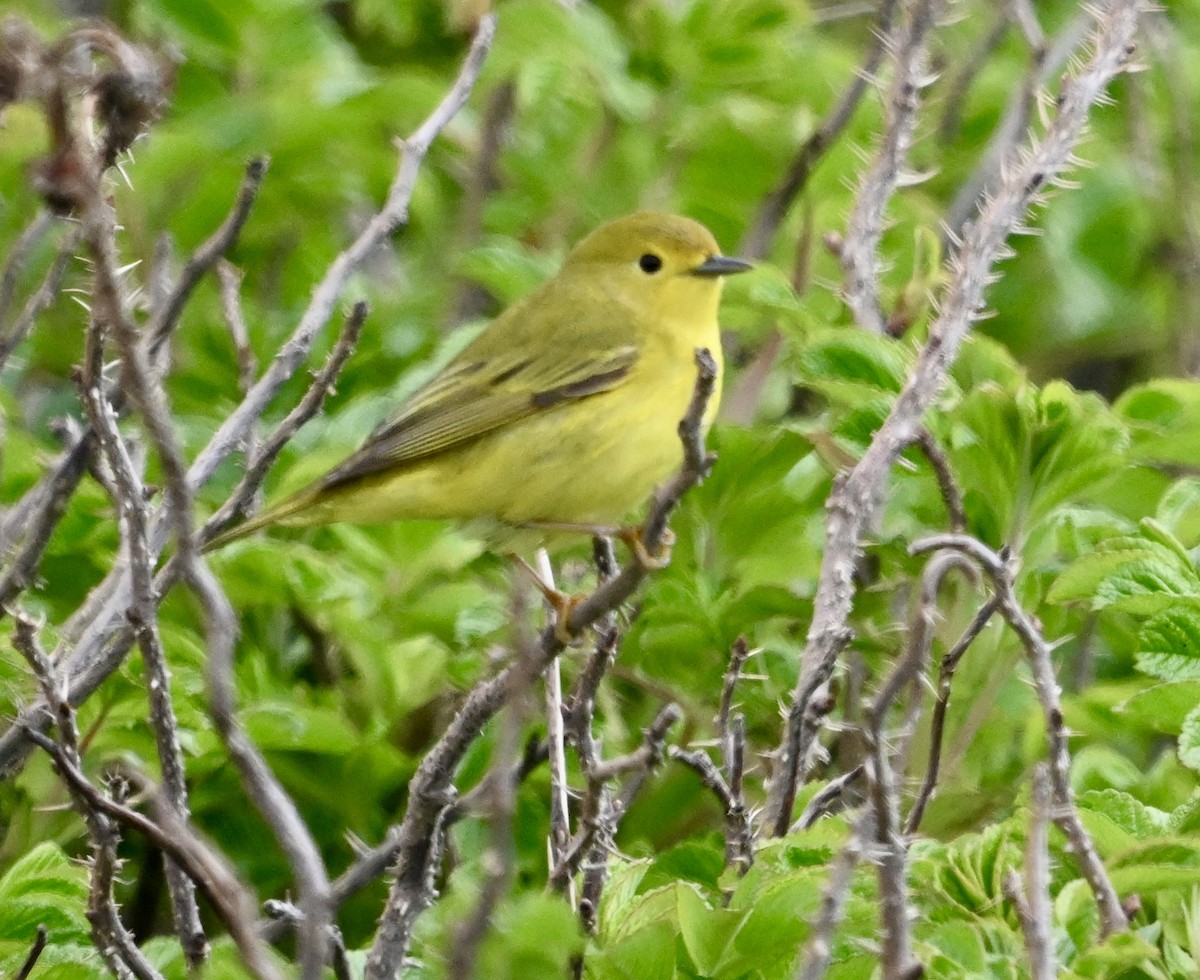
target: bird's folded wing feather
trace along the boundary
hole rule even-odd
[[[471,347],[370,435],[364,446],[321,480],[321,489],[331,489],[353,480],[420,460],[463,445],[483,435],[568,402],[613,389],[626,378],[637,359],[637,350],[632,344],[589,350],[586,344],[580,349],[563,349],[557,345],[543,354],[527,355],[518,350],[484,360],[471,358]]]

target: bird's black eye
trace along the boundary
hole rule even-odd
[[[641,270],[647,274],[651,274],[655,273],[661,269],[663,265],[663,261],[660,256],[652,253],[646,253],[641,256],[638,261],[638,265]]]

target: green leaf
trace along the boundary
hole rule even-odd
[[[1197,464],[1200,442],[1200,383],[1178,379],[1158,379],[1129,390],[1115,403],[1114,410],[1129,422],[1133,436],[1133,454],[1135,459],[1160,463]]]
[[[1062,573],[1051,588],[1048,597],[1049,601],[1059,603],[1085,599],[1096,609],[1112,606],[1134,614],[1151,615],[1184,601],[1194,600],[1200,606],[1200,577],[1183,547],[1161,527],[1150,522],[1143,522],[1138,536],[1129,536],[1104,542],[1096,553],[1080,558]]]
[[[1171,485],[1160,500],[1156,512],[1156,517],[1167,529],[1173,533],[1183,546],[1190,549],[1200,545],[1200,477],[1188,476]]]
[[[1102,857],[1120,853],[1140,842],[1168,834],[1171,826],[1170,814],[1146,805],[1128,793],[1113,789],[1083,792],[1077,799],[1080,814]]]
[[[1164,681],[1200,680],[1200,600],[1194,604],[1178,604],[1163,610],[1146,621],[1139,632],[1136,660],[1139,669]]]
[[[1189,680],[1156,685],[1143,689],[1117,706],[1117,711],[1128,716],[1149,728],[1171,735],[1178,735],[1188,714],[1200,703],[1200,680]]]
[[[1195,771],[1200,772],[1200,705],[1196,705],[1184,720],[1179,737],[1178,752],[1181,761]]]
[[[581,950],[583,944],[578,921],[571,908],[556,895],[539,892],[525,892],[502,904],[494,916],[495,926],[487,935],[480,956],[477,975],[504,980],[523,980],[528,977],[561,976],[566,972],[571,958]]]
[[[675,948],[677,936],[676,928],[671,922],[659,921],[595,950],[589,949],[584,961],[584,976],[593,980],[673,980],[677,976]]]
[[[905,346],[899,342],[860,330],[839,329],[818,331],[809,335],[797,357],[796,372],[799,379],[832,400],[852,406],[865,398],[875,397],[880,393],[897,394],[903,385],[911,357]]]
[[[242,711],[241,717],[252,740],[264,751],[292,751],[325,754],[339,756],[359,740],[359,734],[339,712],[298,704],[274,703],[262,701]]]
[[[498,238],[493,238],[470,250],[458,262],[460,275],[481,285],[501,303],[507,305],[531,291],[554,272],[553,263],[542,253],[532,253],[515,242]]]
[[[695,887],[685,883],[679,883],[674,886],[676,910],[681,936],[688,953],[699,972],[706,976],[713,976],[728,955],[732,942],[745,919],[742,913],[710,906]]]
[[[1200,884],[1200,840],[1183,838],[1161,839],[1134,847],[1109,862],[1110,879],[1120,895],[1135,893],[1150,895],[1162,890]]]
[[[601,917],[602,935],[607,944],[616,942],[650,926],[664,921],[677,923],[675,885],[671,884],[650,890],[624,902],[614,901],[606,894],[604,904],[606,910]]]
[[[1130,975],[1128,971],[1136,971],[1139,967],[1144,969],[1159,959],[1157,947],[1135,932],[1122,932],[1109,937],[1100,945],[1094,946],[1075,959],[1072,965],[1071,975],[1079,977],[1110,978]]]
[[[978,924],[959,921],[941,924],[921,935],[921,945],[925,947],[927,955],[921,958],[928,963],[927,975],[933,977],[973,976],[983,977],[988,975],[987,952]]]
[[[85,914],[88,892],[87,871],[82,865],[70,861],[57,844],[45,842],[35,846],[16,861],[0,881],[0,939],[29,944],[38,924],[44,924],[53,935],[56,943],[89,942],[90,930]]]

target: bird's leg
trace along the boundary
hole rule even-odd
[[[528,529],[586,534],[620,539],[629,547],[639,564],[647,570],[657,570],[665,567],[669,564],[675,537],[670,528],[663,531],[659,555],[651,555],[643,542],[643,527],[635,525],[625,527],[593,524],[582,522],[530,521],[517,526]],[[537,575],[526,563],[522,562],[531,574]],[[538,586],[544,590],[545,582]]]
[[[575,607],[579,605],[583,597],[577,594],[568,594],[556,589],[545,581],[538,571],[519,555],[511,552],[506,557],[526,573],[553,611],[555,616],[554,626],[556,638],[565,645],[571,643],[577,636],[570,631],[569,624],[570,616]]]
[[[659,554],[651,555],[645,545],[643,527],[638,524],[618,529],[615,536],[621,539],[630,548],[639,564],[647,570],[656,570],[664,568],[670,563],[672,549],[676,539],[674,533],[668,528],[663,531]]]

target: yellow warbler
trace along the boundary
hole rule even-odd
[[[560,273],[493,321],[426,385],[374,430],[361,448],[312,484],[210,542],[210,549],[269,525],[308,525],[438,518],[484,520],[520,529],[610,531],[681,464],[682,451],[677,432],[696,383],[695,349],[706,346],[721,366],[717,312],[723,277],[749,269],[748,263],[721,255],[711,232],[692,220],[667,214],[639,213],[603,224],[570,251]],[[704,424],[716,413],[720,378]]]

